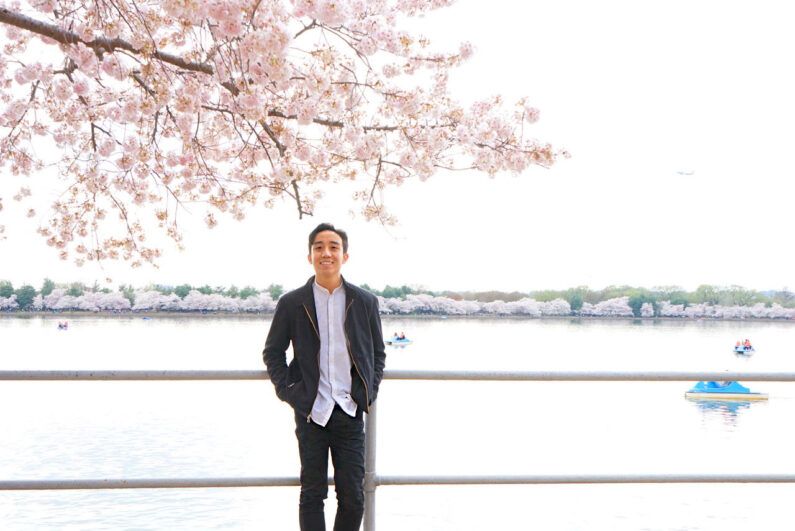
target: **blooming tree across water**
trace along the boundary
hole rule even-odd
[[[352,200],[362,206],[364,218],[392,222],[381,201],[381,191],[411,178],[428,179],[438,168],[473,169],[492,175],[500,171],[520,172],[532,165],[550,166],[560,153],[528,136],[526,126],[537,121],[539,111],[522,101],[507,107],[498,96],[464,107],[448,93],[448,73],[471,54],[471,46],[463,43],[455,53],[432,52],[428,38],[398,29],[409,18],[451,4],[451,0],[107,0],[32,0],[0,4],[0,19],[7,38],[0,54],[0,169],[9,174],[30,175],[55,164],[64,181],[64,192],[53,206],[53,215],[38,231],[66,260],[126,259],[135,265],[158,258],[160,251],[146,242],[150,223],[180,243],[179,214],[185,207],[199,205],[209,227],[216,225],[219,211],[241,220],[252,205],[272,206],[278,198],[294,202],[299,216],[310,214],[324,187],[352,179],[360,184]],[[22,186],[13,199],[30,196],[30,187]]]

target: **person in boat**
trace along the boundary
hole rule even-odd
[[[329,223],[321,223],[310,234],[308,259],[316,274],[304,286],[285,294],[279,298],[263,350],[263,358],[277,397],[291,406],[295,414],[295,430],[301,467],[300,473],[299,526],[301,531],[325,531],[324,504],[328,491],[328,455],[332,455],[337,503],[334,531],[358,531],[362,521],[364,506],[365,443],[363,415],[376,400],[385,365],[385,351],[377,297],[349,282],[341,276],[341,268],[348,260],[348,235]],[[293,357],[288,367],[286,352],[292,342]]]
[[[398,338],[400,340],[405,340],[406,338],[405,333],[403,332],[401,332]]]
[[[742,348],[742,341],[738,340],[735,345],[735,349],[739,349]]]
[[[743,349],[746,350],[750,350],[753,348],[749,339],[745,339],[745,340],[743,343]]]

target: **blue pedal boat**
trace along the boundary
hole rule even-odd
[[[412,343],[412,340],[406,338],[400,339],[402,338],[392,338],[383,340],[386,345],[395,346],[406,346]]]
[[[702,382],[698,383],[685,394],[685,398],[698,400],[702,399],[713,400],[729,400],[733,401],[768,400],[768,394],[764,393],[752,392],[750,389],[735,381],[720,382],[716,381]]]

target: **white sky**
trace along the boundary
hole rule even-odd
[[[691,290],[702,283],[772,289],[795,286],[795,254],[790,243],[795,167],[791,151],[795,137],[795,38],[786,1],[668,1],[664,2],[545,0],[522,2],[503,0],[461,0],[454,6],[430,15],[416,25],[437,44],[472,41],[476,55],[452,76],[452,93],[465,101],[501,92],[509,104],[523,95],[541,110],[541,121],[533,127],[534,136],[569,150],[573,156],[549,170],[534,168],[522,175],[439,174],[425,183],[412,183],[386,193],[386,201],[401,225],[388,229],[350,217],[348,195],[329,193],[314,217],[298,221],[293,204],[253,213],[242,224],[224,218],[214,231],[204,231],[199,208],[183,253],[166,246],[159,270],[112,264],[79,268],[59,260],[35,232],[36,220],[15,221],[11,196],[24,182],[4,175],[0,187],[5,206],[0,222],[7,225],[8,240],[0,242],[0,278],[39,286],[45,276],[57,281],[92,281],[112,277],[115,284],[177,283],[264,286],[273,282],[294,288],[313,272],[306,261],[306,235],[319,221],[330,221],[350,232],[350,260],[343,272],[352,281],[376,286],[410,284],[437,290],[521,290],[626,284],[641,286],[679,285]]]

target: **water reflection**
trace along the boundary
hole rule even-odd
[[[757,405],[764,402],[747,400],[719,400],[696,398],[686,398],[689,402],[693,403],[706,419],[713,419],[720,420],[723,424],[732,428],[736,427],[738,418],[741,412],[748,410],[753,405]]]

